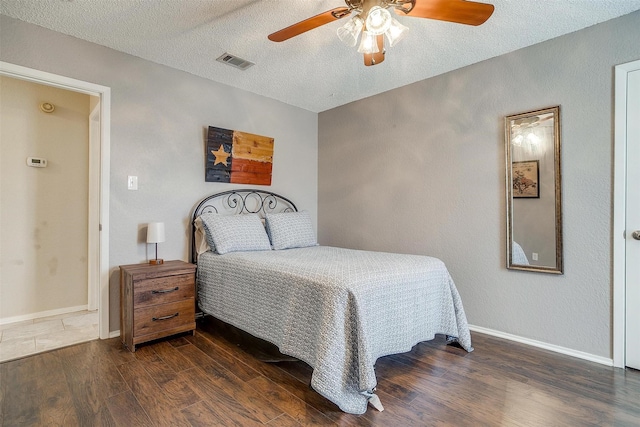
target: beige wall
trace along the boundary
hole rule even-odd
[[[441,258],[448,266],[460,292],[470,324],[606,358],[612,358],[612,242],[613,66],[640,58],[640,11],[629,15],[502,56],[319,114],[319,239],[321,244],[430,255]],[[560,276],[505,269],[505,225],[504,116],[557,105],[561,105],[565,275]],[[388,61],[402,61],[389,53]]]
[[[0,280],[0,320],[71,307],[87,306],[87,214],[88,192],[88,130],[89,96],[6,77],[0,77],[0,178],[2,182],[0,194],[0,262],[2,269]],[[27,167],[26,157],[45,157],[49,163],[46,168]],[[54,113],[43,113],[39,107],[44,101],[55,105]]]

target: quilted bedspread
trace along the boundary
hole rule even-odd
[[[415,344],[434,338],[435,334],[445,334],[456,338],[464,349],[472,351],[470,333],[460,297],[451,277],[443,262],[433,257],[353,250],[322,246],[277,251],[235,252],[219,255],[208,252],[200,256],[198,262],[198,292],[200,308],[206,313],[277,345],[281,352],[304,361],[313,368],[311,386],[319,393],[336,404],[346,413],[363,414],[376,382],[374,364],[379,357],[410,351]]]

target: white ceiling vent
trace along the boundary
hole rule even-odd
[[[222,62],[239,69],[244,70],[256,64],[251,62],[235,56],[228,53],[225,53],[216,59],[217,61]]]

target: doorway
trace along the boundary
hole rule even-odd
[[[640,266],[634,260],[640,259],[640,241],[633,237],[633,232],[640,229],[640,172],[636,166],[640,160],[640,126],[638,118],[640,114],[640,60],[616,66],[615,71],[615,124],[614,183],[613,276],[614,293],[613,330],[613,365],[620,368],[629,367],[640,370]]]
[[[90,148],[89,182],[88,255],[88,270],[89,284],[99,311],[98,320],[99,338],[104,339],[109,338],[109,238],[109,176],[110,154],[110,88],[103,86],[16,65],[0,61],[0,75],[95,96],[98,100],[97,105],[100,115],[98,138],[93,138]]]

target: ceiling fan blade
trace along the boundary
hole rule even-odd
[[[298,35],[318,27],[342,18],[350,14],[351,10],[345,7],[338,7],[299,22],[288,27],[273,33],[268,36],[268,39],[275,42],[281,42]]]
[[[376,39],[379,51],[379,52],[371,54],[364,54],[364,64],[367,66],[371,66],[376,65],[384,61],[385,57],[384,44],[384,35],[378,35]]]
[[[477,26],[485,22],[492,14],[494,10],[494,6],[490,4],[476,2],[463,0],[416,0],[414,8],[410,12],[406,13],[400,9],[396,9],[397,14],[415,17],[426,18],[464,24]]]

